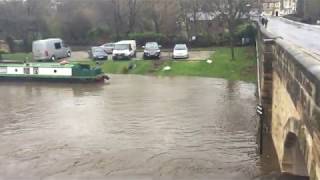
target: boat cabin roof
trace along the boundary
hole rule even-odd
[[[45,68],[71,68],[75,66],[76,65],[78,64],[68,64],[52,63],[28,63],[14,64],[10,64],[0,63],[0,67],[37,67],[42,68],[40,67]]]

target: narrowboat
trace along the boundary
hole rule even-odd
[[[0,63],[0,80],[32,80],[53,81],[57,81],[80,82],[104,82],[105,79],[110,79],[102,71],[100,67],[92,67],[88,64],[74,63],[63,62],[61,63],[23,63],[19,64],[19,63],[14,64],[4,63]]]

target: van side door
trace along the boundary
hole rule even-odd
[[[134,54],[131,44],[129,44],[129,49],[130,57],[133,57],[134,55]]]

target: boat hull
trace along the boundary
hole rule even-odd
[[[52,82],[56,82],[81,83],[102,83],[109,79],[106,75],[100,75],[92,77],[93,76],[87,77],[58,77],[40,76],[15,76],[5,75],[1,75],[0,77],[0,81],[33,81]]]

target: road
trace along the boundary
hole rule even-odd
[[[320,58],[320,27],[315,25],[311,25],[299,23],[284,19],[285,18],[274,17],[270,17],[267,29],[269,32],[276,36],[280,36],[285,40],[300,48],[306,52]]]
[[[189,56],[188,60],[206,60],[210,57],[212,53],[215,53],[212,51],[190,51],[189,54],[190,58]],[[87,59],[88,57],[88,53],[84,51],[74,51],[72,54],[72,59],[78,59],[76,60]],[[161,59],[163,60],[172,59],[171,56],[172,56],[172,52],[162,52],[161,55]],[[137,58],[135,59],[143,59],[143,54],[142,52],[138,52],[137,54]],[[109,59],[112,59],[112,57],[110,54]]]

